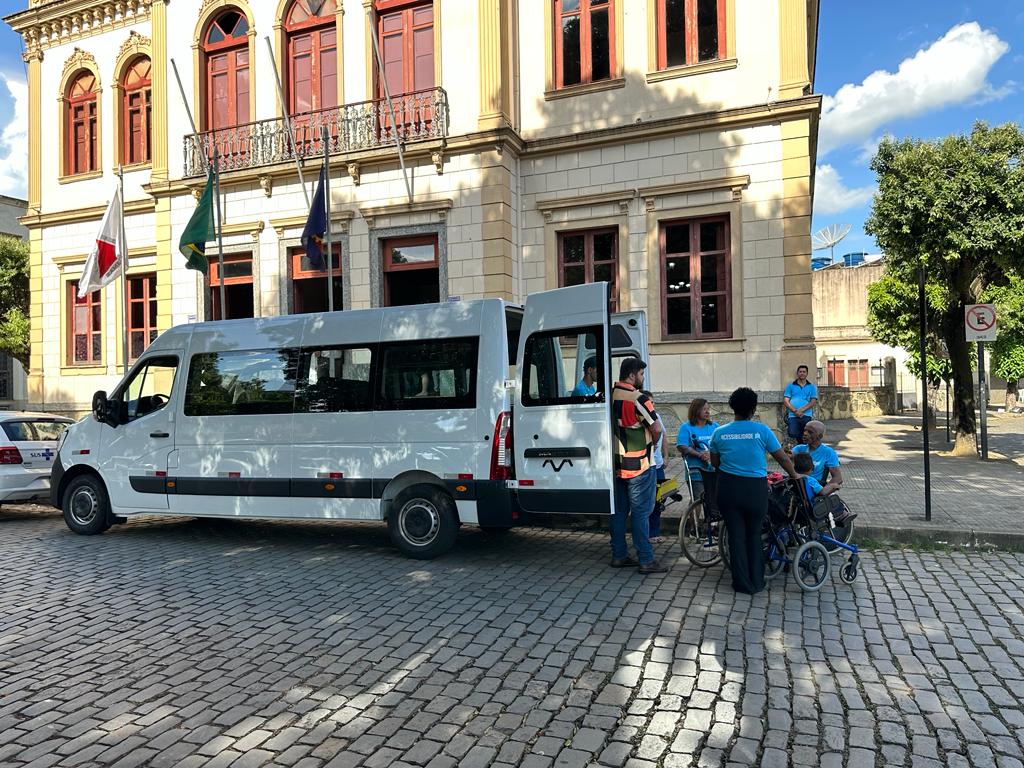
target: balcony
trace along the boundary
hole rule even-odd
[[[449,107],[445,89],[435,88],[392,97],[397,127],[395,131],[386,100],[378,99],[290,116],[291,138],[283,117],[189,135],[184,138],[184,176],[191,177],[204,175],[216,149],[221,171],[252,169],[284,162],[293,162],[295,158],[322,157],[324,152],[323,127],[327,128],[329,154],[340,154],[395,146],[396,138],[403,144],[447,138],[449,122]]]

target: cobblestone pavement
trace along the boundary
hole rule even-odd
[[[851,588],[836,580],[817,594],[802,594],[793,582],[778,581],[756,598],[733,595],[722,570],[690,568],[667,543],[658,554],[672,567],[667,575],[649,577],[608,567],[608,539],[599,533],[523,529],[499,538],[466,527],[453,553],[432,563],[403,559],[389,547],[384,526],[158,520],[133,522],[96,538],[74,536],[55,513],[4,511],[0,517],[0,763],[5,766],[478,766],[841,766],[1020,766],[1024,741],[1024,557],[1006,554],[977,555],[882,552],[865,555],[862,578]]]

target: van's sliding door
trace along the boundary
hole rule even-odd
[[[570,513],[610,513],[613,508],[613,476],[608,329],[608,284],[596,283],[533,294],[526,301],[519,346],[513,437],[516,474],[520,505],[527,512]],[[585,352],[597,362],[596,394],[584,394],[577,389],[576,360]]]

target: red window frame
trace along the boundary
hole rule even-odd
[[[382,241],[383,261],[382,265],[384,276],[382,281],[383,285],[383,306],[390,306],[390,299],[389,282],[386,276],[390,273],[420,270],[437,270],[439,275],[439,241],[436,233],[435,234],[421,235],[390,238]],[[432,245],[434,250],[434,258],[431,262],[393,263],[393,253],[396,247],[409,246],[412,245]]]
[[[613,79],[617,76],[615,9],[617,0],[578,0],[579,4],[578,9],[564,10],[563,5],[564,0],[551,0],[553,17],[553,46],[555,61],[555,88],[573,87]],[[608,15],[608,46],[609,72],[608,77],[595,81],[593,77],[592,36],[592,15],[594,11],[605,11]],[[579,16],[580,74],[580,81],[566,85],[564,78],[563,24],[565,20]]]
[[[291,262],[292,299],[291,308],[292,313],[298,313],[299,298],[297,289],[300,282],[316,280],[322,283],[326,280],[326,271],[313,269],[302,269],[302,258],[305,254],[305,249],[300,246],[288,249]],[[333,287],[336,292],[343,287],[344,276],[341,269],[341,243],[332,243],[332,279],[338,284]],[[343,306],[337,301],[338,297],[336,293],[335,309],[340,310]]]
[[[617,227],[598,228],[566,231],[558,233],[558,287],[566,287],[566,268],[580,268],[580,263],[567,264],[565,260],[565,238],[581,236],[584,238],[584,283],[595,283],[595,265],[611,265],[612,279],[610,290],[610,312],[617,312],[619,304],[619,245],[618,241],[619,231]],[[612,234],[612,257],[596,259],[594,249],[594,236]]]
[[[204,77],[206,89],[205,111],[206,130],[218,130],[248,124],[251,120],[249,99],[251,88],[248,36],[248,22],[244,13],[236,7],[229,7],[216,16],[208,26],[204,35],[203,49],[204,55]],[[227,77],[226,99],[227,107],[224,115],[219,118],[215,102],[215,78],[220,76]],[[239,19],[229,32],[218,25],[228,12],[238,14]],[[211,43],[210,38],[214,27],[220,27],[225,39]],[[244,24],[245,30],[234,33]],[[239,87],[243,80],[245,88]]]
[[[295,115],[338,106],[337,80],[339,76],[337,50],[338,44],[335,19],[336,6],[334,0],[326,0],[318,15],[313,15],[307,0],[295,0],[289,7],[285,25],[287,52],[287,76],[286,81],[290,114]],[[302,88],[296,81],[297,63],[303,57],[310,58],[309,107],[299,109],[299,93]],[[334,88],[324,86],[325,57],[333,58]],[[301,21],[292,21],[298,8],[309,15]],[[308,40],[308,50],[302,50],[302,44]]]
[[[384,97],[383,83],[389,71],[389,43],[394,38],[400,38],[399,57],[393,61],[401,71],[400,85],[397,89],[392,81],[388,80],[390,96],[395,96],[434,88],[436,84],[435,66],[438,53],[434,47],[434,28],[435,22],[433,0],[404,0],[387,2],[379,0],[376,4],[378,44],[384,61],[384,71],[376,70],[377,98]],[[417,82],[417,58],[429,57],[429,65],[422,68],[427,74],[422,82]],[[416,48],[419,40],[429,41],[429,50]]]
[[[128,309],[127,313],[129,353],[129,359],[135,361],[157,336],[156,318],[157,294],[156,281],[156,274],[151,273],[143,275],[127,277],[128,291]],[[142,324],[137,326],[134,322],[134,307],[142,305]],[[143,333],[143,344],[136,354],[134,347],[134,338],[135,333]],[[141,286],[140,296],[136,296],[135,286]]]
[[[714,216],[662,221],[659,230],[659,277],[661,297],[661,326],[662,338],[668,340],[730,338],[732,334],[732,291],[731,224],[729,215]],[[668,300],[690,298],[690,334],[670,334],[668,328]],[[690,291],[669,291],[667,275],[667,266],[670,258],[689,258]],[[716,296],[723,298],[724,304],[719,316],[724,316],[724,328],[718,331],[704,332],[702,322],[702,299]],[[714,291],[703,291],[701,278],[703,256],[712,256],[723,259],[719,266],[720,284],[724,286]],[[724,248],[712,249],[704,251],[700,249],[700,228],[701,224],[720,224],[724,227],[723,236]],[[670,226],[689,225],[689,251],[669,254],[667,250],[667,230]]]
[[[715,0],[717,4],[717,47],[715,56],[701,59],[700,55],[698,15],[699,0],[677,0],[684,4],[684,41],[685,61],[668,64],[668,39],[667,0],[657,0],[656,11],[657,37],[657,64],[659,71],[679,66],[687,66],[726,58],[727,52],[726,0]]]
[[[102,291],[93,291],[81,299],[77,296],[79,281],[71,281],[67,284],[69,312],[68,317],[68,339],[67,360],[69,365],[97,365],[103,363],[102,306]],[[80,358],[76,353],[78,337],[85,337],[85,354]],[[79,313],[87,317],[89,327],[83,329],[78,326]],[[97,354],[94,349],[97,338],[99,341],[99,350]]]
[[[124,94],[122,107],[123,123],[123,157],[125,164],[129,165],[151,161],[151,103],[152,99],[151,80],[151,63],[148,57],[139,57],[127,68],[122,84]],[[143,76],[137,68],[144,63],[148,66]]]
[[[209,314],[210,319],[222,319],[219,315],[223,314],[223,309],[219,305],[219,288],[221,284],[219,259],[214,255],[209,262],[208,280]],[[254,255],[250,252],[225,254],[223,258],[225,266],[233,263],[250,262],[249,274],[235,277],[229,277],[223,280],[225,286],[240,285],[246,284],[252,286],[254,282]]]
[[[99,169],[98,144],[98,102],[96,90],[96,77],[92,72],[85,70],[77,75],[68,87],[67,108],[67,135],[65,171],[67,175],[77,175],[91,172]]]

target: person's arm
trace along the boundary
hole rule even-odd
[[[827,467],[828,471],[828,485],[833,486],[836,491],[843,486],[843,480],[841,468],[837,465],[832,467]]]
[[[799,476],[796,472],[791,459],[781,447],[771,453],[773,457],[786,472],[791,479],[798,479]]]
[[[798,413],[797,409],[792,406],[790,398],[787,394],[784,398],[784,405],[787,410],[792,413],[796,414]]]
[[[710,459],[710,464],[717,470],[720,466],[720,454],[712,451],[709,455]]]
[[[822,486],[821,495],[829,495],[835,492],[839,489],[839,485],[833,482],[829,482]]]

